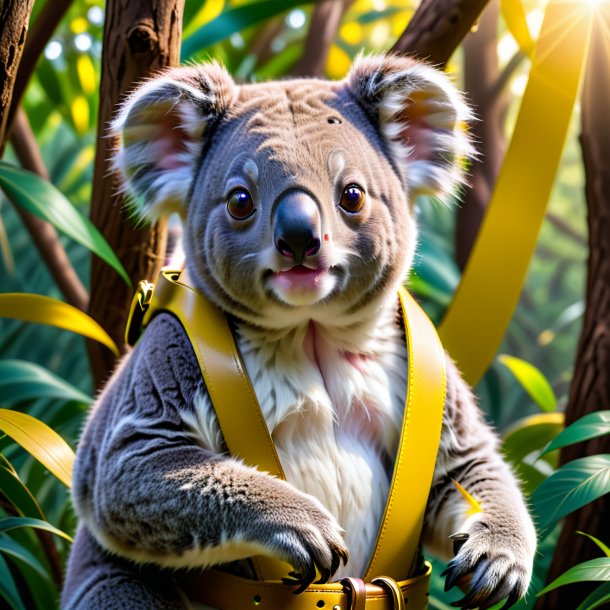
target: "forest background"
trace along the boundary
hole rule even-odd
[[[96,390],[107,377],[117,357],[107,345],[125,349],[122,335],[134,284],[155,274],[165,257],[166,239],[176,233],[176,224],[134,228],[122,211],[115,184],[106,164],[113,140],[101,136],[119,98],[138,79],[166,65],[216,58],[241,82],[299,75],[342,78],[359,51],[385,53],[394,45],[443,65],[467,95],[479,119],[472,127],[482,157],[469,167],[471,187],[451,207],[423,199],[417,202],[422,236],[409,286],[435,322],[441,321],[459,282],[498,176],[528,81],[533,47],[543,22],[546,0],[471,1],[447,0],[340,0],[324,2],[188,0],[133,2],[86,0],[3,2],[0,63],[5,69],[0,89],[1,134],[8,142],[0,167],[0,265],[0,429],[6,433],[0,440],[0,607],[54,609],[75,522],[68,489],[71,454]],[[602,109],[610,106],[610,8],[598,0],[582,97],[577,103],[534,256],[517,307],[496,359],[476,389],[480,404],[503,438],[503,450],[521,477],[540,527],[540,546],[531,593],[519,608],[595,608],[610,600],[610,556],[607,524],[610,483],[610,355],[610,254],[606,251],[610,227],[610,194],[607,165],[610,130]],[[443,592],[440,563],[436,561],[430,607],[446,610],[459,594]],[[536,598],[544,585],[571,569],[564,581],[580,581]],[[52,297],[90,315],[110,336],[80,313],[30,295]],[[83,335],[106,342],[88,345]],[[63,328],[58,328],[57,310],[63,312]]]

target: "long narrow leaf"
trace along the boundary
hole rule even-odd
[[[573,444],[583,441],[599,437],[610,433],[610,410],[603,410],[590,413],[577,420],[559,434],[547,445],[542,454]]]
[[[538,524],[543,528],[592,501],[610,492],[610,454],[601,454],[586,457],[571,461],[561,467],[536,488],[530,499]]]
[[[0,597],[3,597],[8,603],[13,610],[25,610],[25,607],[19,593],[13,577],[8,565],[4,557],[0,556]]]
[[[127,273],[112,249],[100,232],[87,218],[80,214],[62,193],[51,183],[28,171],[0,160],[0,186],[14,203],[29,212],[49,222],[62,232],[87,248],[112,267],[120,274],[127,284],[131,286],[131,282]]]
[[[22,545],[7,536],[0,535],[0,553],[10,556],[28,565],[36,572],[45,579],[49,579],[49,575],[47,571],[38,559],[27,549]]]
[[[74,458],[74,453],[67,443],[57,433],[44,423],[37,419],[24,413],[0,408],[0,429],[14,440],[39,461],[62,482],[69,488],[71,484],[71,477]]]
[[[71,542],[72,540],[69,535],[48,523],[48,522],[36,519],[24,517],[8,517],[0,519],[0,532],[6,532],[15,529],[25,527],[30,527],[46,531],[61,537]]]
[[[569,569],[536,595],[540,596],[563,585],[579,582],[587,581],[606,581],[610,580],[610,558],[606,557],[601,557],[581,563]]]
[[[17,404],[23,401],[38,398],[57,398],[89,404],[92,398],[40,365],[25,361],[13,359],[0,361],[0,392],[3,396],[4,400],[10,404]]]
[[[587,533],[578,531],[576,533],[580,535],[584,536],[588,538],[598,546],[607,557],[610,557],[610,549],[607,545],[597,538]]]
[[[66,303],[42,295],[19,293],[0,294],[0,317],[6,317],[31,322],[46,324],[71,331],[97,341],[108,347],[117,357],[119,353],[115,343],[102,327],[92,318],[78,309]]]
[[[594,610],[610,602],[610,581],[604,583],[598,587],[586,597],[576,610]]]
[[[7,500],[21,515],[26,516],[45,519],[44,514],[38,503],[25,484],[21,480],[16,473],[0,465],[0,490]]]
[[[554,411],[558,405],[552,389],[549,383],[542,373],[533,365],[521,359],[505,354],[498,356],[498,361],[504,365],[515,377],[532,399],[545,411]]]
[[[285,12],[297,6],[312,3],[316,0],[261,0],[261,1],[237,7],[223,12],[217,17],[204,25],[183,41],[181,49],[181,61],[187,60],[200,50],[208,46],[221,41],[235,33]]]

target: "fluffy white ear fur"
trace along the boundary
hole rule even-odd
[[[460,94],[444,73],[426,64],[407,57],[389,55],[381,57],[358,56],[345,81],[355,93],[365,108],[378,122],[378,126],[396,163],[404,172],[409,191],[413,197],[422,194],[435,196],[444,201],[464,180],[463,166],[465,159],[475,155],[466,127],[467,121],[472,120],[473,115]]]
[[[215,62],[199,67],[176,68],[146,82],[134,91],[124,102],[112,126],[115,133],[120,134],[120,144],[113,162],[123,176],[126,190],[132,195],[131,204],[137,216],[153,221],[166,213],[173,212],[184,213],[196,163],[203,144],[205,132],[209,125],[228,108],[233,99],[235,86],[229,74]]]

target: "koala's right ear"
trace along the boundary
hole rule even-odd
[[[128,192],[132,195],[132,205],[137,216],[154,221],[165,213],[175,211],[184,213],[195,168],[208,128],[232,103],[236,90],[235,84],[225,69],[214,62],[203,66],[172,69],[142,85],[127,98],[113,124],[113,129],[120,137],[121,142],[115,158],[115,165],[121,172]]]

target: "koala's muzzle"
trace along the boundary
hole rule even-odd
[[[293,260],[295,265],[302,265],[306,258],[317,254],[321,246],[320,236],[321,232],[321,221],[318,207],[314,199],[306,193],[301,191],[290,191],[282,196],[275,208],[274,215],[274,241],[276,248],[281,255]]]

